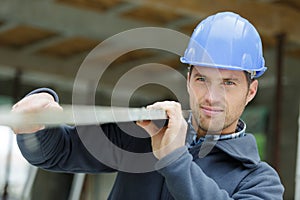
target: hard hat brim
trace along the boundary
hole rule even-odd
[[[245,67],[242,68],[237,66],[224,65],[220,65],[215,63],[193,62],[191,62],[187,60],[183,57],[181,57],[180,60],[183,64],[186,64],[196,66],[208,67],[212,68],[221,69],[229,70],[242,71],[247,71],[251,73],[253,72],[253,69],[248,69]],[[254,71],[255,72],[253,78],[257,78],[261,76],[267,69],[267,67],[262,67]]]

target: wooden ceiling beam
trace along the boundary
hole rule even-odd
[[[144,23],[123,18],[111,14],[96,12],[92,12],[86,9],[80,9],[69,6],[48,1],[44,1],[28,0],[25,5],[21,0],[8,0],[1,2],[0,11],[0,20],[10,24],[25,24],[51,30],[62,35],[76,35],[86,37],[93,39],[102,39],[129,29],[144,26]]]
[[[140,1],[132,0],[126,0],[126,1],[137,4],[142,5],[146,5],[154,7],[158,7],[166,9],[175,11],[179,13],[198,17],[201,19],[217,12],[222,11],[233,11],[238,13],[242,16],[246,18],[257,27],[258,31],[262,34],[265,34],[271,36],[277,35],[279,33],[286,33],[289,41],[294,42],[300,44],[300,28],[299,23],[300,17],[300,13],[298,10],[280,3],[273,3],[261,2],[249,0],[238,1],[234,0],[225,0],[221,1],[217,0],[191,0],[187,1],[177,0],[138,0]]]
[[[66,77],[73,78],[77,71],[80,65],[82,58],[69,59],[67,63],[64,59],[55,59],[48,57],[43,57],[38,55],[32,54],[27,54],[22,51],[14,49],[4,48],[0,47],[0,58],[1,62],[0,65],[14,67],[19,68],[24,71],[33,71],[40,72],[52,74],[60,74]]]

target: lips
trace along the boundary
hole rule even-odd
[[[205,106],[201,106],[200,108],[204,113],[205,114],[210,116],[219,114],[223,113],[224,110],[223,109],[219,107]]]

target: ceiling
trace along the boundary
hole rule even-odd
[[[285,55],[296,60],[300,60],[300,0],[225,0],[219,1],[213,0],[98,0],[1,0],[0,7],[0,74],[9,76],[16,69],[23,70],[24,79],[33,81],[41,85],[55,85],[62,88],[72,88],[73,82],[80,67],[88,53],[103,41],[121,32],[135,28],[151,26],[169,28],[190,35],[196,24],[205,17],[216,12],[228,10],[237,12],[253,23],[261,34],[265,49],[277,49],[276,36],[281,34],[285,35]],[[184,68],[178,61],[178,55],[159,50],[140,49],[126,53],[114,60],[101,78],[102,92],[111,91],[123,75],[135,66],[155,62],[169,66],[181,73],[185,73]],[[158,74],[160,78],[174,80],[175,75],[169,75],[167,71],[162,70],[158,67],[153,69],[147,68],[148,72],[143,74],[144,78]],[[118,49],[108,47],[102,59],[113,58],[115,54],[119,54]],[[145,91],[141,96],[152,96],[157,93],[158,87],[145,87]],[[87,82],[83,87],[83,91],[87,88],[98,80],[87,80]],[[126,83],[120,95],[126,96]],[[164,90],[169,95],[170,91]]]

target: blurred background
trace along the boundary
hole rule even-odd
[[[296,171],[300,85],[300,1],[296,0],[181,0],[64,0],[0,0],[0,105],[11,105],[32,90],[41,87],[49,87],[58,92],[61,104],[71,104],[73,85],[78,70],[89,52],[106,39],[123,31],[136,28],[153,26],[172,29],[190,35],[197,24],[207,16],[220,11],[233,11],[248,19],[258,30],[262,38],[266,63],[268,70],[260,80],[260,87],[256,98],[246,109],[243,118],[248,124],[248,131],[254,133],[257,139],[261,156],[278,171],[286,190],[284,199],[294,199],[297,176]],[[15,142],[15,136],[9,128],[0,126],[0,199],[55,199],[59,200],[70,199],[106,199],[116,174],[102,174],[98,175],[53,173],[31,167],[22,157]],[[179,98],[186,97],[185,84],[179,83],[176,77],[178,73],[186,76],[186,66],[179,63],[179,56],[162,50],[152,49],[139,49],[121,55],[111,63],[99,80],[86,78],[81,85],[82,96],[94,93],[96,105],[112,105],[112,92],[119,79],[126,73],[137,66],[149,63],[158,63],[172,67],[172,72],[158,68],[145,70],[141,76],[163,79],[182,91]],[[130,106],[140,107],[159,100],[179,100],[178,96],[164,86],[153,83],[144,85],[136,89],[129,101]],[[126,99],[130,84],[123,84],[113,104],[121,106]],[[119,52],[109,50],[106,55],[109,59]],[[99,82],[96,92],[89,88],[95,81]],[[184,108],[188,108],[188,101],[179,99]],[[178,41],[184,50],[187,44]],[[92,103],[90,99],[86,99],[86,104]]]

